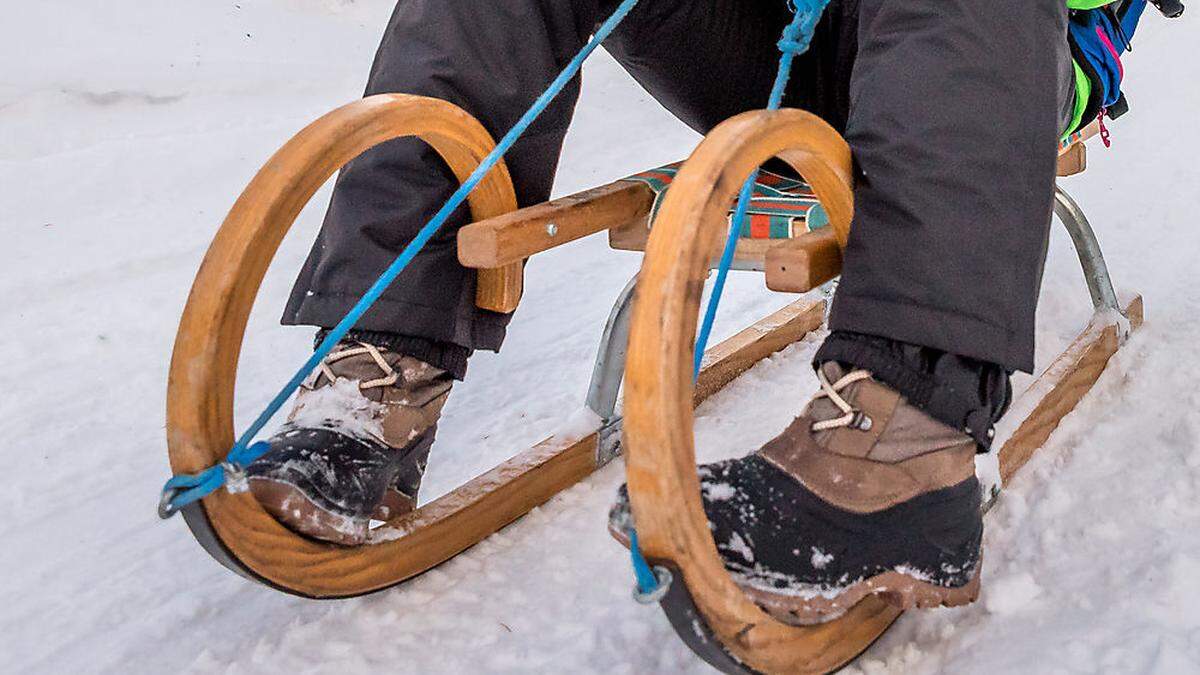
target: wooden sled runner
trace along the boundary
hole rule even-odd
[[[269,262],[296,215],[325,180],[349,160],[378,143],[401,136],[419,136],[435,148],[461,180],[492,147],[492,139],[472,117],[448,103],[414,96],[386,95],[366,99],[336,110],[299,133],[264,166],[231,210],[198,273],[177,337],[168,390],[168,441],[172,469],[187,474],[221,461],[233,441],[233,382],[247,317]],[[313,598],[347,597],[375,591],[402,582],[456,555],[594,471],[617,455],[623,422],[615,409],[625,363],[635,282],[622,290],[604,331],[586,404],[603,421],[600,430],[583,438],[552,437],[430,504],[379,529],[373,545],[350,548],[316,542],[290,532],[262,510],[250,495],[219,492],[182,509],[189,528],[208,552],[233,571],[283,591]],[[476,304],[497,311],[512,311],[520,299],[524,259],[586,235],[608,230],[614,248],[644,249],[655,193],[643,183],[624,181],[517,211],[510,181],[502,164],[492,171],[469,200],[476,222],[459,231],[459,256],[464,265],[480,269]],[[847,170],[823,167],[805,164],[805,174],[824,201],[832,226],[812,233],[815,249],[796,240],[744,240],[738,244],[736,268],[765,271],[768,285],[781,290],[806,290],[835,275],[841,260],[835,233],[850,219]],[[686,393],[695,405],[760,360],[798,340],[822,324],[824,302],[799,300],[709,351],[699,382]],[[715,256],[693,246],[690,264],[707,270]],[[712,239],[710,220],[723,218],[715,205],[704,221]],[[686,183],[673,193],[693,193]]]
[[[433,146],[462,181],[493,147],[493,140],[475,119],[450,103],[414,96],[383,94],[335,110],[303,130],[270,159],[238,199],[211,245],[194,283],[175,343],[168,389],[168,444],[172,470],[189,474],[221,462],[234,442],[233,403],[237,363],[248,316],[270,261],[293,221],[318,188],[340,167],[374,145],[401,136],[416,136]],[[581,437],[551,437],[443,497],[376,530],[374,544],[351,548],[309,540],[281,526],[247,493],[218,492],[183,508],[184,518],[195,537],[214,558],[238,574],[289,593],[316,598],[348,597],[383,589],[425,571],[463,551],[591,473],[616,455],[622,421],[616,413],[635,282],[621,292],[604,332],[586,404],[603,423],[598,432]],[[500,164],[470,197],[471,213],[478,222],[462,230],[460,246],[463,263],[480,268],[476,304],[497,311],[512,311],[520,298],[523,259],[586,234],[647,219],[635,200],[617,203],[600,191],[514,212],[516,201],[507,170]],[[696,405],[758,361],[795,342],[822,323],[825,303],[799,300],[710,350],[692,400]],[[481,242],[495,242],[491,257],[478,251]]]
[[[782,158],[809,181],[829,215],[830,226],[769,248],[764,261],[770,287],[803,292],[830,278],[840,270],[840,247],[846,243],[853,209],[850,150],[834,130],[812,115],[794,110],[744,113],[714,129],[680,170],[649,235],[632,324],[626,370],[624,445],[630,496],[642,552],[663,580],[659,601],[680,637],[700,656],[723,672],[820,673],[834,671],[864,652],[898,617],[901,612],[877,597],[868,597],[839,619],[821,625],[798,627],[779,623],[750,601],[728,575],[716,549],[702,506],[694,453],[691,361],[704,278],[710,259],[726,232],[725,210],[752,171],[771,158]],[[1000,470],[1004,483],[1025,463],[1092,386],[1129,333],[1143,322],[1142,301],[1137,296],[1118,301],[1090,226],[1077,205],[1059,189],[1054,210],[1071,235],[1081,261],[1096,312],[1091,323],[1037,381],[1017,398],[997,439]],[[1060,149],[1060,176],[1083,170],[1083,141],[1093,132],[1094,126]]]

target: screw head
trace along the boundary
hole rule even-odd
[[[558,228],[557,224],[553,223],[548,223],[545,228],[547,235],[552,237],[556,236],[558,232]]]

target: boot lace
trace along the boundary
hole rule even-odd
[[[814,397],[814,399],[827,398],[842,412],[841,416],[833,419],[815,422],[811,426],[811,430],[815,432],[831,430],[841,428],[850,428],[866,431],[872,427],[872,419],[855,408],[841,396],[841,392],[854,383],[872,378],[871,372],[863,370],[854,370],[831,384],[823,369],[818,369],[817,374],[822,389]]]
[[[393,368],[383,356],[378,348],[370,344],[359,342],[356,346],[334,351],[329,354],[319,365],[319,372],[331,382],[337,381],[338,377],[329,366],[350,357],[369,355],[379,367],[384,376],[373,380],[364,381],[359,384],[360,390],[364,390],[395,385],[400,380],[400,373]]]

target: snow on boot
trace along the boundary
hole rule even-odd
[[[386,520],[413,510],[440,414],[453,384],[449,374],[421,361],[361,342],[344,342],[324,360],[315,376],[301,389],[289,420],[270,441],[270,450],[247,468],[251,491],[268,512],[289,528],[310,537],[353,546],[366,542],[370,519]]]
[[[806,409],[783,433],[749,456],[699,467],[703,503],[719,552],[735,581],[753,600],[779,620],[793,624],[814,624],[836,619],[868,595],[877,594],[901,608],[964,605],[978,597],[982,528],[980,489],[974,473],[975,442],[965,434],[936,421],[860,369],[846,374],[837,364],[827,363],[818,372],[822,387]],[[610,532],[627,546],[633,525],[627,491],[623,485],[610,515]]]

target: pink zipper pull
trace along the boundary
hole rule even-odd
[[[1105,118],[1107,114],[1107,108],[1102,108],[1098,118],[1101,139],[1106,149],[1112,147],[1111,134],[1105,123]]]

